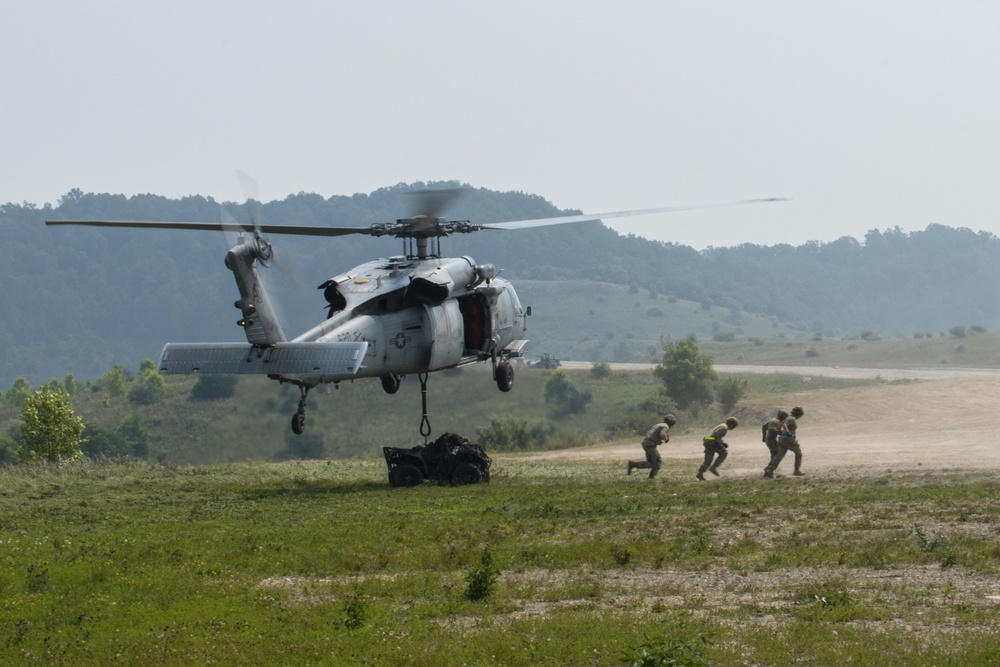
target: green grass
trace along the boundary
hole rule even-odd
[[[668,467],[656,481],[624,476],[619,464],[543,462],[497,456],[490,485],[391,489],[380,460],[176,467],[132,463],[23,466],[0,471],[0,655],[3,664],[192,664],[613,665],[624,654],[680,626],[712,642],[703,649],[713,664],[883,664],[887,654],[898,664],[983,665],[1000,658],[999,623],[991,599],[1000,565],[998,493],[1000,486],[991,476],[921,475],[855,479],[728,480],[706,486],[690,478],[688,466]],[[485,562],[484,555],[500,570],[498,579],[479,601],[466,595],[470,575]]]

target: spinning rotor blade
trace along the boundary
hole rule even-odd
[[[251,225],[235,222],[227,223],[132,221],[76,220],[47,220],[45,224],[50,226],[61,225],[138,228],[171,229],[209,231],[224,231],[252,233],[301,235],[310,236],[340,236],[354,234],[372,234],[371,228],[348,228],[305,226],[261,225],[257,228]]]
[[[69,220],[47,220],[46,225],[71,225],[194,230],[215,230],[245,232],[260,234],[278,234],[323,237],[334,237],[355,234],[376,236],[389,235],[405,238],[447,235],[457,230],[440,224],[440,220],[429,215],[404,225],[375,225],[371,227],[330,227],[287,225],[269,225],[259,224],[259,220],[251,225],[233,222],[219,223],[135,221]],[[482,229],[514,230],[543,226],[566,224],[610,218],[645,215],[773,202],[788,201],[784,198],[765,198],[712,204],[644,209],[593,214],[559,216],[480,225],[463,222],[462,233]],[[453,200],[458,189],[426,191],[427,195],[423,200],[427,205],[426,211],[436,213]],[[431,230],[436,227],[444,229],[437,233]]]
[[[250,176],[243,171],[237,170],[236,173],[242,191],[246,199],[247,212],[254,230],[261,230],[261,210],[262,206],[260,196],[260,189],[258,183]]]
[[[416,190],[406,193],[416,201],[414,217],[424,217],[432,220],[440,217],[449,206],[460,198],[469,188],[434,188],[423,190]]]
[[[608,218],[634,216],[712,208],[725,207],[759,203],[786,201],[786,198],[766,198],[714,204],[696,205],[676,207],[666,207],[647,209],[567,216],[563,216],[481,225],[482,229],[497,229],[512,230],[597,220]]]

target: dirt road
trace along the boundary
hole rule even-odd
[[[816,391],[786,396],[785,406],[802,405],[807,413],[799,423],[799,434],[804,456],[803,471],[816,474],[881,474],[889,470],[953,470],[992,469],[1000,471],[1000,448],[992,418],[1000,404],[1000,371],[981,369],[829,369],[804,367],[800,368],[763,368],[763,372],[800,372],[809,375],[830,374],[845,377],[881,377],[888,380],[913,380],[858,388]],[[767,460],[767,450],[760,438],[760,424],[744,424],[728,436],[730,456],[721,470],[725,476],[759,476]],[[545,460],[554,458],[619,461],[643,457],[639,440],[536,454]],[[692,465],[692,475],[702,455],[701,432],[685,433],[683,423],[674,428],[670,443],[660,449],[666,466]],[[761,367],[718,367],[722,372],[762,372]],[[789,453],[778,472],[791,474],[793,457]]]

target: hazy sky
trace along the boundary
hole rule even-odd
[[[247,1],[37,0],[5,3],[0,28],[0,202],[54,203],[69,190],[244,200],[235,170],[254,175],[265,201],[300,192],[345,196],[403,182],[455,179],[488,189],[522,191],[586,213],[782,196],[791,202],[608,221],[615,229],[699,247],[827,241],[895,226],[911,232],[935,223],[1000,233],[1000,2],[769,1],[690,2],[607,0],[468,2]]]

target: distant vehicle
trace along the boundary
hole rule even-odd
[[[446,433],[430,444],[407,448],[384,447],[383,450],[388,469],[388,477],[391,487],[408,487],[420,485],[424,480],[443,481],[458,485],[472,484],[489,481],[491,460],[482,447],[456,434]]]
[[[561,365],[559,359],[553,357],[548,353],[543,353],[538,360],[529,364],[531,367],[549,369],[557,368]]]

